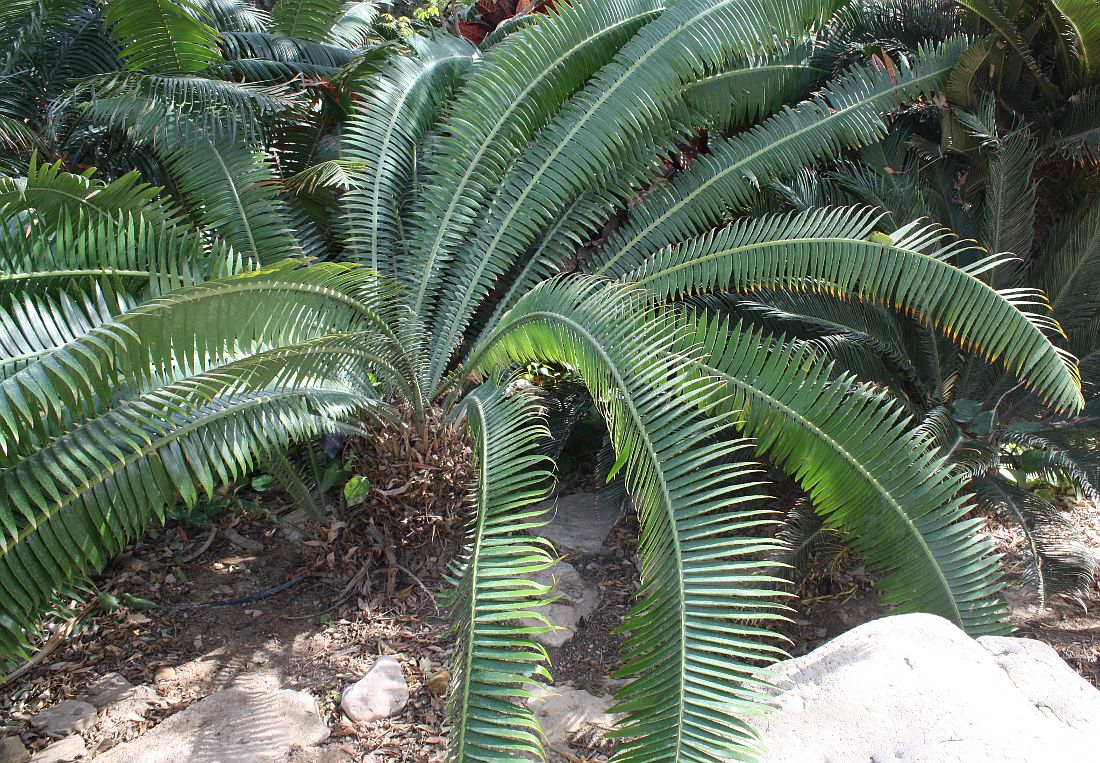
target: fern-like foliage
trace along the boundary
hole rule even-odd
[[[529,533],[548,521],[546,509],[535,505],[547,496],[552,478],[549,459],[538,454],[534,443],[548,434],[534,398],[521,393],[505,396],[501,387],[487,383],[467,396],[458,412],[465,415],[473,444],[478,474],[471,501],[473,509],[464,551],[452,569],[454,588],[448,596],[461,646],[453,660],[455,680],[448,702],[448,713],[457,730],[450,740],[450,756],[458,760],[510,761],[526,755],[542,756],[543,746],[533,714],[522,703],[531,692],[516,679],[549,678],[545,648],[522,637],[550,630],[553,626],[538,609],[551,601],[550,588],[523,577],[548,568],[553,562],[551,544]],[[517,617],[526,618],[527,626],[515,627]]]
[[[189,0],[113,0],[108,3],[104,21],[114,41],[121,49],[121,56],[130,70],[174,74],[193,74],[201,71],[219,59],[217,31],[207,23],[206,14]]]
[[[1000,151],[982,228],[1015,248],[1030,239],[1008,212],[1040,137],[1009,140],[973,105],[947,112],[941,94],[967,45],[955,21],[922,11],[888,40],[889,2],[861,22],[829,0],[573,0],[508,24],[478,48],[441,34],[368,47],[369,5],[279,0],[271,18],[228,0],[171,4],[163,26],[143,37],[135,20],[149,0],[76,8],[121,47],[121,63],[105,57],[43,117],[34,98],[0,99],[0,115],[34,128],[33,140],[11,131],[9,143],[41,143],[46,161],[21,162],[0,187],[0,653],[10,660],[26,652],[37,618],[58,591],[107,560],[178,499],[192,504],[263,461],[285,467],[278,452],[325,429],[363,434],[361,418],[383,427],[397,416],[431,427],[439,410],[469,433],[476,464],[465,550],[453,571],[456,649],[449,709],[452,761],[513,760],[541,753],[537,724],[523,706],[531,681],[547,680],[546,653],[528,638],[544,626],[524,624],[551,594],[529,576],[553,562],[553,550],[529,532],[546,519],[534,506],[549,491],[548,432],[539,401],[498,382],[528,363],[550,363],[574,375],[607,424],[613,456],[606,475],[628,491],[640,520],[641,587],[625,623],[617,762],[759,760],[761,741],[746,717],[761,711],[768,687],[762,667],[784,655],[771,625],[783,617],[787,572],[756,456],[765,456],[801,483],[823,528],[842,536],[882,574],[881,597],[901,611],[935,611],[975,634],[1004,631],[998,563],[967,512],[967,478],[993,470],[989,444],[965,465],[958,448],[985,419],[963,419],[950,395],[986,375],[1034,392],[1074,426],[1083,399],[1077,367],[1040,291],[1019,285],[1020,272],[931,222],[913,222],[959,160],[895,160],[912,150],[943,151],[918,129],[942,117],[974,151]],[[1039,472],[1093,474],[1076,435],[1048,426],[1026,445]],[[1048,277],[1055,314],[1078,299],[1092,264],[1075,241]],[[7,73],[45,82],[49,45],[31,23]],[[69,146],[106,160],[106,169],[73,171]],[[866,190],[908,206],[877,212],[858,196]],[[939,185],[906,170],[929,165]],[[1065,270],[1081,275],[1059,296]],[[310,492],[290,475],[289,490]]]

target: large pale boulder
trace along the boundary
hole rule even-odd
[[[97,763],[178,763],[182,761],[205,761],[223,763],[262,763],[287,760],[292,749],[318,745],[329,737],[330,730],[321,720],[316,702],[307,692],[281,689],[278,676],[270,672],[245,675],[233,686],[216,692],[178,712],[133,741],[119,745],[96,758]]]
[[[1064,663],[1050,647],[1035,640],[987,637],[974,641],[948,621],[931,615],[914,614],[885,618],[857,627],[806,655],[774,666],[779,691],[774,698],[775,710],[755,721],[763,732],[769,763],[1036,763],[1096,760],[1100,750],[1100,693]]]

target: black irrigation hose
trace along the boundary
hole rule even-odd
[[[197,603],[169,604],[161,605],[157,608],[164,610],[176,610],[205,609],[237,606],[258,601],[286,590],[299,584],[312,577],[312,575],[306,574],[293,579],[282,584],[247,595],[227,600],[209,603]]]

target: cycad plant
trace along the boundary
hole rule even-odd
[[[897,311],[1002,369],[1057,410],[1074,413],[1083,405],[1076,363],[1047,338],[1055,322],[1029,310],[1029,297],[976,278],[996,257],[960,268],[960,246],[944,228],[914,222],[882,231],[880,214],[861,206],[758,215],[762,180],[787,177],[882,139],[895,112],[927,115],[967,43],[962,37],[836,65],[814,59],[815,40],[835,9],[821,0],[576,0],[487,38],[481,50],[454,38],[421,39],[345,79],[355,96],[340,156],[305,170],[313,186],[340,192],[342,246],[325,250],[326,262],[304,256],[289,204],[275,194],[280,176],[261,142],[246,143],[254,171],[232,173],[181,145],[168,164],[174,199],[128,174],[108,183],[38,163],[3,187],[3,380],[0,385],[1,646],[18,656],[42,604],[78,572],[101,564],[182,496],[189,504],[250,470],[258,458],[326,430],[357,432],[407,416],[423,428],[443,416],[468,428],[477,467],[465,550],[455,566],[452,605],[458,637],[450,699],[452,760],[509,760],[540,752],[537,724],[524,706],[525,682],[546,675],[545,652],[527,638],[540,628],[520,625],[551,593],[528,576],[553,562],[553,550],[529,532],[543,522],[549,463],[539,455],[546,433],[537,402],[503,381],[531,361],[565,367],[581,378],[606,422],[616,457],[610,474],[623,478],[640,518],[641,585],[624,629],[618,761],[705,761],[757,758],[761,743],[746,717],[759,711],[767,681],[758,668],[783,654],[769,626],[782,616],[783,571],[753,456],[763,455],[798,479],[825,522],[844,530],[881,575],[881,596],[898,611],[937,612],[975,635],[1005,631],[997,561],[968,512],[963,479],[890,394],[834,370],[812,346],[732,319],[722,295],[794,294]],[[679,147],[702,141],[706,149],[689,160]]]
[[[1085,95],[1073,91],[1096,78],[1086,55],[1052,56],[1049,26],[1077,29],[1081,7],[1067,5],[1065,17],[1050,3],[1004,3],[1004,13],[1034,22],[1016,43],[995,44],[1009,29],[992,21],[998,4],[981,5],[982,13],[943,13],[944,4],[903,5],[887,1],[870,3],[861,14],[841,14],[834,40],[849,39],[876,49],[905,50],[922,34],[948,35],[968,24],[988,35],[986,43],[970,47],[947,81],[944,107],[933,120],[904,119],[895,124],[888,139],[848,157],[825,173],[804,173],[793,183],[780,186],[778,197],[797,208],[831,204],[871,203],[885,212],[887,225],[927,215],[977,243],[958,254],[964,262],[978,262],[987,250],[1013,258],[1013,263],[978,274],[987,283],[1028,298],[1057,321],[1056,344],[1081,358],[1086,414],[1070,417],[1051,410],[1010,376],[970,352],[961,352],[903,315],[882,309],[836,303],[806,295],[736,296],[733,309],[748,321],[808,341],[840,368],[886,388],[935,435],[944,452],[970,480],[967,487],[979,504],[1021,527],[1040,603],[1055,593],[1076,593],[1096,580],[1096,561],[1062,511],[1027,484],[1036,479],[1070,486],[1089,501],[1100,497],[1099,422],[1091,411],[1100,380],[1100,309],[1093,288],[1100,265],[1094,156],[1087,128],[1070,142],[1055,117],[1073,111]],[[1010,74],[1026,67],[1025,52],[1055,89],[1039,87],[1032,76]],[[800,521],[798,539],[805,544],[821,531],[820,523]],[[1088,41],[1068,35],[1062,43],[1084,50]]]

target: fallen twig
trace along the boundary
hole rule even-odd
[[[80,620],[97,607],[99,603],[98,599],[94,599],[91,603],[87,604],[76,614],[60,626],[37,653],[25,663],[2,678],[0,678],[1,687],[25,674],[40,664],[54,651],[62,644]]]
[[[213,542],[217,532],[217,525],[212,525],[209,533],[200,548],[196,551],[190,554],[182,560],[182,564],[188,564],[196,559],[206,552],[209,549]]]

